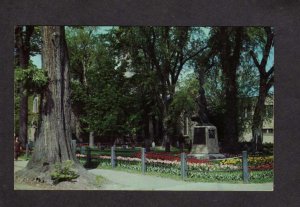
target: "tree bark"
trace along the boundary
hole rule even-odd
[[[71,144],[71,130],[70,126],[71,116],[69,75],[69,66],[67,50],[64,31],[64,27],[56,26],[45,26],[42,31],[43,45],[42,53],[43,59],[43,67],[47,72],[50,80],[48,85],[42,95],[43,99],[42,101],[41,122],[38,132],[38,137],[35,144],[33,155],[25,169],[18,174],[21,177],[31,180],[37,180],[43,182],[51,182],[50,173],[56,163],[61,163],[67,160],[72,160],[79,169],[79,163],[75,155],[72,151]]]

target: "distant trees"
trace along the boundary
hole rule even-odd
[[[166,151],[170,151],[170,129],[173,127],[169,124],[171,123],[169,109],[174,97],[176,85],[180,74],[187,62],[202,52],[206,48],[198,38],[197,42],[192,35],[194,28],[184,27],[139,27],[135,28],[122,28],[118,31],[116,31],[116,38],[121,39],[123,44],[120,44],[123,51],[133,61],[132,65],[136,68],[144,68],[143,72],[150,71],[157,84],[153,94],[154,95],[153,100],[156,103],[159,110],[160,123],[162,124],[162,132],[164,145],[166,146]]]

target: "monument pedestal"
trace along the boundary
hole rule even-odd
[[[210,125],[208,126],[194,126],[193,129],[193,139],[192,148],[190,153],[187,157],[194,157],[200,159],[220,159],[225,158],[225,156],[219,153],[218,139],[217,134],[217,128],[214,126]]]

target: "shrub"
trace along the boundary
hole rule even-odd
[[[74,179],[78,178],[79,176],[75,170],[73,169],[72,169],[74,162],[70,160],[68,160],[61,163],[59,163],[55,164],[54,170],[51,174],[51,179],[53,180],[54,184],[58,184],[59,182],[66,181],[71,181]]]

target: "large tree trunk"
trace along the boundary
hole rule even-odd
[[[82,169],[76,157],[71,148],[71,130],[70,126],[71,116],[69,75],[69,64],[64,31],[64,27],[56,26],[45,26],[42,31],[43,45],[42,53],[43,61],[43,68],[47,71],[50,80],[48,85],[43,94],[41,117],[41,123],[39,127],[37,140],[35,146],[33,155],[25,169],[17,174],[20,178],[24,178],[30,180],[37,180],[43,182],[48,182],[52,183],[50,175],[51,171],[53,170],[54,164],[63,162],[67,160],[73,161],[78,169]]]
[[[237,102],[237,88],[236,77],[237,69],[239,65],[240,61],[240,56],[242,44],[242,28],[238,28],[232,29],[235,33],[234,42],[231,42],[231,37],[229,29],[225,28],[221,28],[221,46],[222,44],[221,53],[221,61],[225,82],[225,92],[226,96],[225,101],[225,110],[226,108],[225,117],[224,138],[227,150],[231,151],[235,151],[238,143],[238,125]]]

